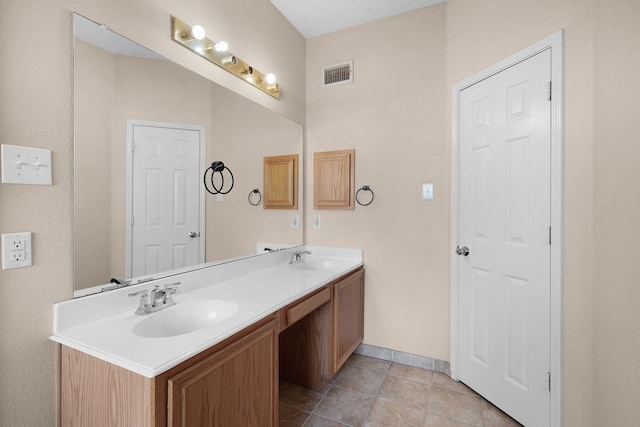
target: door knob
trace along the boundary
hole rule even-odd
[[[458,245],[455,251],[458,255],[468,256],[469,254],[469,249],[467,246],[463,246],[461,249]]]
[[[193,238],[200,237],[200,233],[199,232],[195,232],[191,231],[193,232],[189,232],[189,237]]]

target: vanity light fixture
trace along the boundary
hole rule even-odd
[[[271,73],[266,75],[259,71],[228,51],[228,44],[223,41],[214,42],[206,38],[202,27],[198,26],[191,27],[187,24],[175,17],[172,17],[172,30],[171,39],[200,56],[224,69],[271,96],[276,99],[280,100],[280,86],[276,83],[275,76]],[[195,35],[200,35],[196,27],[202,28],[202,38],[198,39]]]

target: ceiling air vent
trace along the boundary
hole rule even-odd
[[[353,82],[353,61],[349,61],[344,63],[330,66],[323,68],[323,87],[327,87],[345,84]]]

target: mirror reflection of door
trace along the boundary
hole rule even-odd
[[[204,160],[204,127],[200,126],[147,122],[128,120],[127,125],[128,142],[130,147],[128,151],[127,208],[127,233],[126,240],[130,249],[126,255],[126,274],[128,278],[150,275],[159,272],[186,267],[204,262],[204,198],[200,176]]]

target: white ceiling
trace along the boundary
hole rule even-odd
[[[446,0],[270,0],[305,38],[310,38],[399,14],[420,8],[444,2]]]

